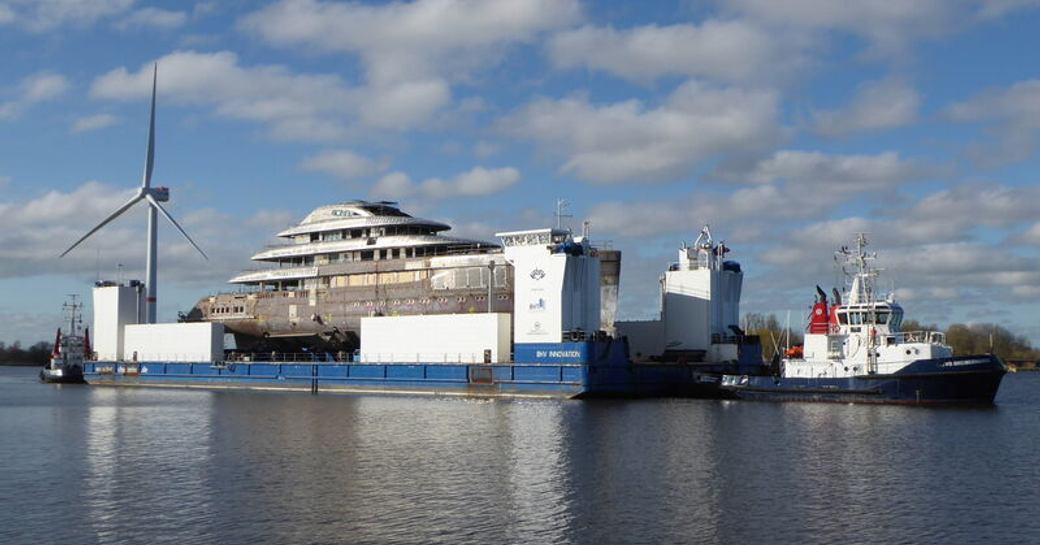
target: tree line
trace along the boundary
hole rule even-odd
[[[1040,362],[1040,350],[1033,347],[1028,339],[1021,335],[1016,335],[1003,326],[989,323],[969,324],[953,324],[943,330],[934,324],[923,324],[915,320],[909,319],[904,321],[901,327],[902,331],[942,331],[946,337],[946,343],[952,347],[955,355],[993,353],[1006,362]],[[790,323],[790,344],[786,342],[788,328],[773,314],[750,313],[744,316],[745,334],[756,335],[761,339],[763,358],[770,359],[779,347],[781,353],[785,347],[800,345],[803,341],[803,328],[800,320]]]
[[[48,342],[42,341],[35,344],[27,348],[23,348],[18,340],[9,346],[0,340],[0,365],[11,365],[42,366],[47,362],[52,352],[53,344]]]

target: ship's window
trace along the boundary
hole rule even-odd
[[[373,251],[370,250],[360,251],[361,259],[363,261],[368,261],[373,260]]]
[[[889,312],[878,312],[876,316],[877,324],[884,325],[888,323]]]
[[[453,289],[456,287],[454,270],[449,270],[440,271],[434,272],[431,278],[431,285],[432,289],[439,290]]]
[[[851,325],[858,325],[862,324],[863,313],[859,312],[850,312],[849,315],[849,320]]]
[[[395,248],[391,250],[391,257],[396,259],[397,258],[401,257],[400,254],[400,249]]]
[[[890,323],[890,329],[893,331],[900,331],[901,325],[903,318],[903,311],[899,308],[893,308],[892,315]]]
[[[838,315],[839,324],[842,325],[847,325],[848,323],[848,313],[844,312],[839,312]]]

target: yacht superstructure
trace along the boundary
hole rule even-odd
[[[245,271],[229,281],[244,288],[241,292],[220,294],[202,298],[184,319],[221,322],[235,336],[239,350],[297,350],[303,347],[342,350],[357,349],[361,316],[510,312],[513,304],[513,271],[497,243],[444,235],[452,228],[444,223],[412,216],[402,211],[396,202],[355,200],[316,208],[298,224],[276,234],[287,242],[262,249],[251,258],[267,266],[258,270]],[[606,306],[612,314],[616,308],[617,267],[607,267],[611,278],[603,280],[605,293],[613,289],[615,304]],[[604,257],[613,264],[619,260],[619,252],[606,251]]]

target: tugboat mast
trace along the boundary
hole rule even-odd
[[[79,335],[80,327],[82,324],[82,317],[80,311],[83,305],[78,302],[78,294],[68,294],[69,301],[63,303],[63,310],[67,315],[70,324],[69,335],[74,336]]]

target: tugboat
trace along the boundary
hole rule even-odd
[[[819,286],[803,345],[776,356],[765,372],[757,374],[724,374],[718,376],[720,395],[740,399],[929,404],[992,404],[1007,367],[996,355],[988,354],[955,356],[943,333],[932,331],[902,331],[903,310],[891,293],[881,296],[876,286],[879,271],[870,265],[877,255],[866,253],[867,237],[862,233],[857,236],[854,251],[845,246],[835,255],[851,283],[843,305],[841,294],[835,288],[832,302]]]
[[[42,382],[49,383],[85,383],[83,375],[83,366],[84,360],[89,358],[91,352],[88,329],[82,335],[79,333],[82,322],[81,312],[82,304],[78,303],[76,296],[72,295],[69,302],[64,303],[63,307],[69,318],[69,330],[68,334],[63,334],[60,327],[57,331],[54,346],[50,360],[40,372],[39,377]]]

